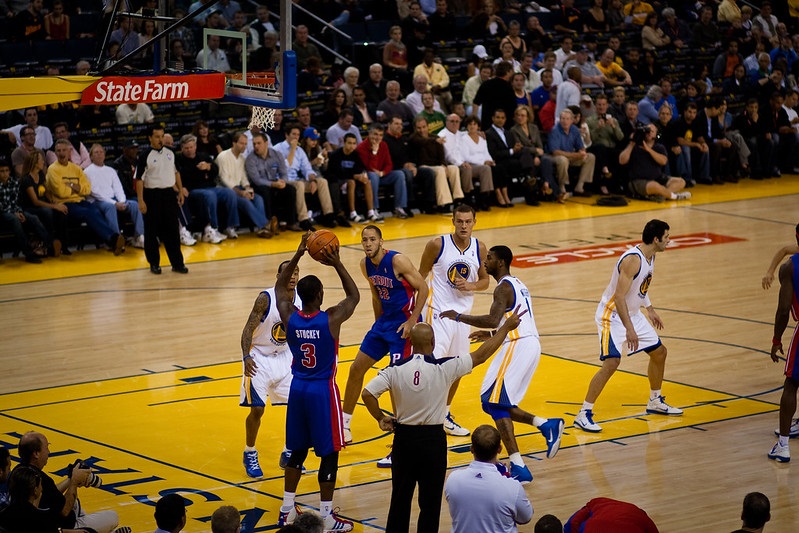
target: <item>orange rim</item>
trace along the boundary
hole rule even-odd
[[[246,82],[248,85],[259,86],[265,86],[274,85],[276,82],[276,76],[274,71],[267,71],[265,72],[248,72],[247,75]],[[227,78],[240,81],[244,78],[242,73],[232,73],[230,74],[226,74]]]

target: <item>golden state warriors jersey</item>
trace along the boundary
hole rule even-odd
[[[508,317],[510,317],[516,308],[519,307],[518,313],[526,312],[520,318],[520,325],[514,330],[510,331],[506,338],[506,342],[524,337],[533,336],[537,338],[539,337],[533,313],[533,308],[530,294],[525,284],[515,277],[508,275],[499,280],[498,285],[502,283],[507,283],[513,288],[514,294],[514,299],[509,308],[505,310],[502,318],[498,327],[502,326]]]
[[[268,306],[253,334],[252,349],[256,350],[261,354],[266,356],[276,354],[284,351],[288,349],[286,342],[286,332],[285,327],[281,320],[276,303],[275,288],[270,288],[262,292],[269,298]],[[303,308],[301,300],[295,290],[294,295],[294,306],[299,309]]]
[[[631,285],[625,297],[629,315],[634,315],[640,313],[640,307],[649,305],[647,295],[653,277],[655,255],[649,262],[639,248],[635,246],[622,254],[615,267],[609,284],[603,294],[597,309],[596,320],[600,321],[609,312],[615,312],[616,304],[614,300],[618,282],[621,262],[630,255],[637,255],[641,261],[638,272],[634,277]]]
[[[433,265],[428,281],[429,295],[422,315],[427,323],[433,321],[433,316],[444,310],[453,310],[458,313],[467,313],[471,311],[473,300],[473,292],[463,292],[457,289],[454,282],[459,277],[469,282],[475,282],[478,278],[478,271],[481,265],[478,240],[472,236],[468,247],[464,251],[460,250],[454,242],[452,235],[443,235],[441,250]]]

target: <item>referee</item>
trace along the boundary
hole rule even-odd
[[[392,493],[386,529],[387,533],[407,533],[409,529],[411,506],[414,492],[418,482],[420,512],[417,528],[417,533],[433,533],[438,531],[443,489],[447,464],[447,444],[443,424],[447,411],[447,392],[454,381],[471,372],[472,368],[486,361],[500,346],[508,333],[519,325],[518,307],[490,339],[467,357],[455,357],[436,360],[433,356],[435,340],[431,325],[424,323],[415,324],[410,333],[414,356],[380,371],[376,377],[367,384],[361,396],[369,411],[378,422],[381,429],[395,432],[392,453]],[[379,406],[378,397],[390,390],[396,409],[396,416],[385,415]]]

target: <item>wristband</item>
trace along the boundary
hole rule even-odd
[[[775,336],[772,340],[772,344],[775,346],[781,346],[782,344],[781,339],[779,339],[776,337]]]
[[[459,312],[456,316],[455,320],[456,322],[460,322],[460,319],[461,315]]]
[[[248,358],[252,358],[254,357],[250,354],[248,354],[244,356],[243,360],[246,360]]]

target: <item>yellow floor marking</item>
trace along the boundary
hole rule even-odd
[[[206,520],[223,501],[248,511],[250,523],[262,528],[275,524],[283,490],[282,473],[276,465],[283,444],[285,408],[268,406],[257,443],[266,479],[248,480],[241,464],[246,408],[237,411],[241,366],[237,362],[4,395],[0,412],[0,440],[6,446],[15,446],[21,433],[33,429],[47,433],[53,454],[46,470],[55,473],[78,458],[91,458],[104,482],[103,489],[81,489],[81,499],[88,510],[112,508],[120,512],[121,522],[137,531],[154,530],[151,502],[176,489],[192,501],[186,532],[208,531]],[[578,408],[573,398],[581,398],[596,366],[545,355],[521,407],[544,417],[565,417],[567,428],[561,447],[604,441],[614,441],[641,434],[698,425],[778,410],[774,404],[676,383],[668,383],[669,403],[687,409],[682,417],[645,415],[647,377],[620,371],[605,390],[596,420],[605,430],[594,436],[569,427]],[[374,462],[385,454],[391,437],[381,432],[363,406],[358,405],[353,422],[354,444],[341,453],[338,486],[344,495],[348,486],[389,481],[391,471],[377,469]],[[452,411],[462,425],[471,428],[492,422],[479,406],[479,392],[486,365],[463,379]],[[537,429],[517,424],[521,452],[541,460],[546,444]],[[310,472],[300,482],[298,501],[317,507],[316,457],[312,455],[306,463]],[[469,463],[468,438],[450,438],[449,466],[454,467]],[[342,347],[338,383],[342,390],[357,347]],[[356,520],[368,520],[371,516],[353,516],[353,509],[342,508],[342,513]],[[375,527],[358,525],[355,531],[377,531]]]

